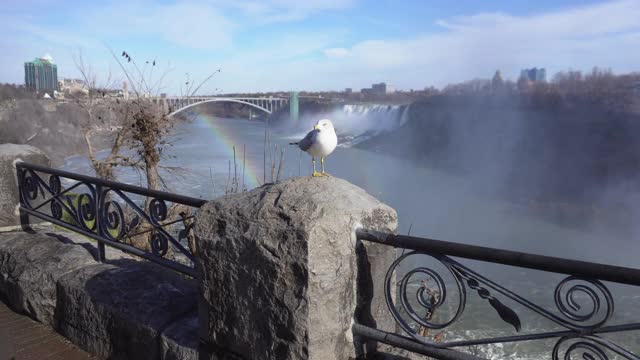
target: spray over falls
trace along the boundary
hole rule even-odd
[[[409,105],[344,105],[341,112],[336,110],[334,121],[341,131],[344,127],[344,133],[340,132],[342,134],[342,146],[352,146],[387,132],[393,131],[406,123],[407,120]]]
[[[324,111],[316,113],[303,115],[295,129],[295,135],[299,136],[299,133],[309,130],[318,119],[323,118],[329,118],[333,123],[339,138],[339,147],[350,147],[358,144],[377,136],[394,130],[407,123],[410,105],[359,104],[345,104],[328,111]],[[289,131],[284,130],[285,134]]]

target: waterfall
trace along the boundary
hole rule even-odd
[[[293,140],[297,140],[305,136],[317,121],[324,118],[331,120],[333,124],[339,139],[339,146],[344,147],[350,147],[384,133],[393,131],[406,123],[409,113],[409,105],[357,104],[347,104],[334,107],[333,109],[316,112],[306,113],[294,127],[292,130],[285,130],[286,138]]]
[[[374,137],[393,130],[403,125],[407,121],[409,105],[391,105],[371,104],[369,105],[343,105],[342,107],[335,109],[329,117],[332,121],[340,139],[340,146],[349,147]]]

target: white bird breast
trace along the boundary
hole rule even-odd
[[[312,143],[307,152],[314,157],[325,157],[332,153],[335,149],[337,145],[338,140],[335,131],[329,130],[322,130],[317,132],[315,138]]]

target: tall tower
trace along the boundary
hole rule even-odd
[[[290,94],[289,105],[290,103],[290,118],[292,123],[296,123],[298,122],[299,114],[299,103],[298,92],[294,91],[291,91]]]
[[[123,83],[123,96],[125,100],[127,100],[129,99],[128,84],[126,80],[124,80]]]
[[[36,58],[33,62],[25,62],[25,84],[27,88],[39,93],[48,93],[53,96],[53,92],[58,90],[57,67],[51,56],[48,54],[40,58]]]

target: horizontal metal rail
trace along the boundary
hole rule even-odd
[[[196,198],[137,186],[98,178],[47,167],[42,165],[25,162],[20,162],[15,165],[19,168],[24,168],[79,181],[103,186],[115,190],[119,190],[148,197],[161,198],[168,201],[182,204],[198,208],[205,204],[206,200]]]
[[[191,210],[184,208],[177,214],[170,212],[167,202],[184,205],[190,208],[198,208],[205,204],[205,200],[159,191],[69,172],[31,163],[17,162],[16,167],[19,181],[20,199],[20,210],[23,215],[23,221],[27,221],[27,215],[34,216],[98,241],[98,255],[100,262],[105,260],[105,245],[113,247],[192,277],[196,277],[197,273],[194,255],[181,243],[182,239],[188,237],[194,221]],[[193,266],[188,266],[176,260],[166,258],[170,247],[190,261]],[[138,238],[147,241],[151,252],[122,241],[129,238]],[[144,206],[132,200],[129,194],[137,194],[147,199]],[[62,185],[60,178],[74,180],[77,182],[65,189]],[[177,240],[167,229],[180,229]],[[127,206],[130,211],[125,215],[122,206]],[[43,180],[43,175],[49,176],[48,181]],[[49,206],[49,210],[45,211],[45,205]]]
[[[640,286],[640,269],[609,265],[520,252],[432,239],[392,234],[363,229],[356,231],[358,239],[426,253],[433,255],[444,255],[505,265],[570,275],[585,278],[595,278],[601,280],[631,285]]]
[[[414,340],[400,335],[358,324],[352,324],[351,330],[355,336],[359,336],[366,339],[401,348],[419,354],[433,357],[437,359],[446,360],[487,360],[487,359],[458,351],[449,349],[441,349],[435,348],[418,343]]]
[[[369,327],[359,324],[352,324],[352,331],[355,336],[359,336],[366,339],[383,343],[389,345],[408,350],[412,352],[442,360],[488,360],[484,358],[454,350],[448,349],[443,349],[435,348],[421,344],[412,339],[392,333]]]

